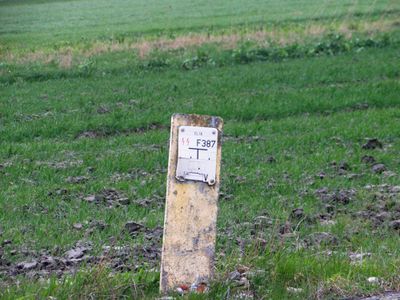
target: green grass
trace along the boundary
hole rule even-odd
[[[348,17],[359,14],[368,16],[385,12],[398,11],[400,6],[397,2],[385,0],[375,1],[365,0],[356,2],[351,0],[333,1],[283,1],[271,0],[267,1],[253,0],[244,2],[239,0],[229,1],[192,1],[176,0],[168,3],[159,0],[148,2],[139,0],[131,1],[126,0],[113,2],[101,0],[94,3],[90,1],[30,1],[22,0],[14,1],[2,0],[0,4],[0,18],[2,25],[0,32],[3,42],[12,44],[17,43],[18,47],[52,46],[58,44],[98,39],[121,38],[150,33],[170,32],[200,30],[205,31],[220,27],[226,27],[243,24],[289,21],[299,21],[313,19]]]
[[[212,30],[254,32],[255,24],[285,28],[288,33],[307,26],[333,24],[328,30],[330,34],[282,43],[240,43],[229,50],[217,44],[196,46],[173,50],[159,49],[142,58],[133,50],[109,51],[88,57],[77,53],[77,61],[67,68],[40,61],[16,62],[3,55],[0,68],[0,242],[11,240],[12,244],[0,246],[0,298],[100,298],[123,297],[152,299],[158,296],[158,261],[149,261],[140,255],[130,256],[128,264],[138,265],[132,272],[113,270],[105,261],[95,264],[81,265],[76,273],[60,276],[50,274],[43,280],[22,275],[14,277],[3,273],[3,259],[11,264],[31,260],[42,251],[61,257],[81,239],[93,244],[90,255],[101,255],[104,246],[145,247],[152,242],[142,234],[133,239],[123,230],[126,222],[132,220],[153,228],[163,225],[163,201],[165,191],[170,115],[176,112],[218,115],[225,119],[221,193],[219,204],[216,274],[208,295],[188,295],[189,299],[220,299],[246,292],[257,298],[288,299],[320,298],[325,299],[372,294],[386,290],[400,290],[400,273],[399,232],[388,227],[388,220],[381,226],[374,226],[372,218],[360,217],[357,213],[390,207],[394,217],[400,203],[399,194],[390,196],[379,188],[368,189],[367,185],[399,185],[400,154],[400,104],[399,31],[395,24],[374,34],[354,32],[351,37],[339,32],[340,23],[354,17],[362,22],[399,17],[397,2],[392,1],[288,2],[196,2],[172,2],[171,7],[161,2],[125,1],[113,6],[113,2],[59,1],[0,1],[0,44],[9,54],[79,43],[81,36],[89,40],[113,39],[116,35],[153,40],[157,34],[188,35],[190,31]],[[355,189],[349,204],[334,203],[333,225],[323,225],[319,216],[327,213],[325,203],[318,198],[316,190],[327,187],[329,191]],[[129,205],[110,208],[81,200],[86,196],[98,193],[107,188],[116,188],[132,201]],[[249,287],[238,287],[226,278],[240,265],[249,267]],[[364,155],[371,155],[394,174],[376,174],[361,160]],[[336,239],[336,243],[307,244],[316,232],[330,232]],[[377,137],[384,145],[383,149],[363,150],[365,138]],[[354,252],[371,254],[360,263],[350,263],[349,255]],[[351,168],[340,175],[331,162],[346,162]],[[79,184],[68,183],[68,176],[87,176],[87,182]],[[304,208],[304,218],[296,221],[291,216],[292,209]],[[106,228],[89,230],[92,220],[104,222]],[[279,234],[287,220],[291,223],[292,234]],[[257,225],[257,216],[267,216],[272,224]],[[380,277],[381,285],[368,284],[367,277]],[[151,205],[143,207],[135,202],[150,198]],[[287,287],[302,288],[299,293],[288,292]],[[83,223],[81,231],[73,228],[74,223]],[[81,136],[89,132],[94,138]]]

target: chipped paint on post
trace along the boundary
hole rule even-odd
[[[213,276],[216,232],[217,206],[220,182],[221,142],[223,121],[220,117],[176,114],[172,116],[167,185],[167,189],[162,253],[160,287],[161,293],[181,286],[204,287]],[[212,127],[218,130],[217,152],[216,159],[215,182],[211,185],[206,182],[188,180],[180,181],[176,179],[176,175],[178,159],[178,131],[180,126]]]

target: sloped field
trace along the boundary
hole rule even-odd
[[[168,5],[163,2],[123,1],[116,3],[108,1],[0,1],[0,131],[0,297],[44,298],[50,296],[58,298],[154,298],[158,296],[158,272],[162,231],[170,116],[174,112],[218,115],[224,119],[222,186],[219,204],[216,279],[207,295],[189,295],[189,298],[211,299],[308,298],[323,299],[357,297],[400,289],[400,128],[400,66],[399,5],[394,1],[248,1],[247,6],[240,1],[176,1]]]

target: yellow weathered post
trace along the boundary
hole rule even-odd
[[[221,118],[212,116],[173,114],[171,121],[171,129],[165,214],[161,267],[160,291],[165,293],[170,290],[179,288],[183,290],[189,289],[203,291],[213,276],[214,270],[214,260],[216,233],[217,205],[220,183],[221,141],[223,122]]]

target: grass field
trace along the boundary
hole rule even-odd
[[[184,296],[191,299],[332,299],[373,295],[389,291],[400,291],[400,22],[400,5],[398,1],[369,0],[313,1],[215,1],[96,1],[0,0],[0,298],[144,298],[158,298],[159,266],[164,204],[170,117],[175,112],[220,115],[225,121],[223,145],[222,188],[219,204],[216,275],[208,294]],[[131,220],[144,226],[131,233],[124,225]]]
[[[74,1],[20,0],[14,1],[2,0],[0,16],[3,25],[0,32],[4,41],[24,47],[47,46],[52,47],[56,44],[64,42],[68,43],[85,40],[133,37],[143,34],[152,33],[157,35],[164,32],[171,34],[176,32],[199,31],[208,31],[214,28],[224,28],[238,25],[261,24],[276,22],[301,21],[312,19],[337,18],[351,18],[359,15],[372,16],[376,15],[381,16],[393,12],[398,12],[400,5],[397,1],[386,0],[374,1],[367,0],[357,1],[350,0],[332,1],[282,1],[272,0],[267,2],[258,0],[249,1],[245,4],[240,0],[228,1],[192,1],[176,0],[169,2],[158,0],[147,2],[141,0],[112,2],[103,0],[97,1],[95,5],[90,1]]]

